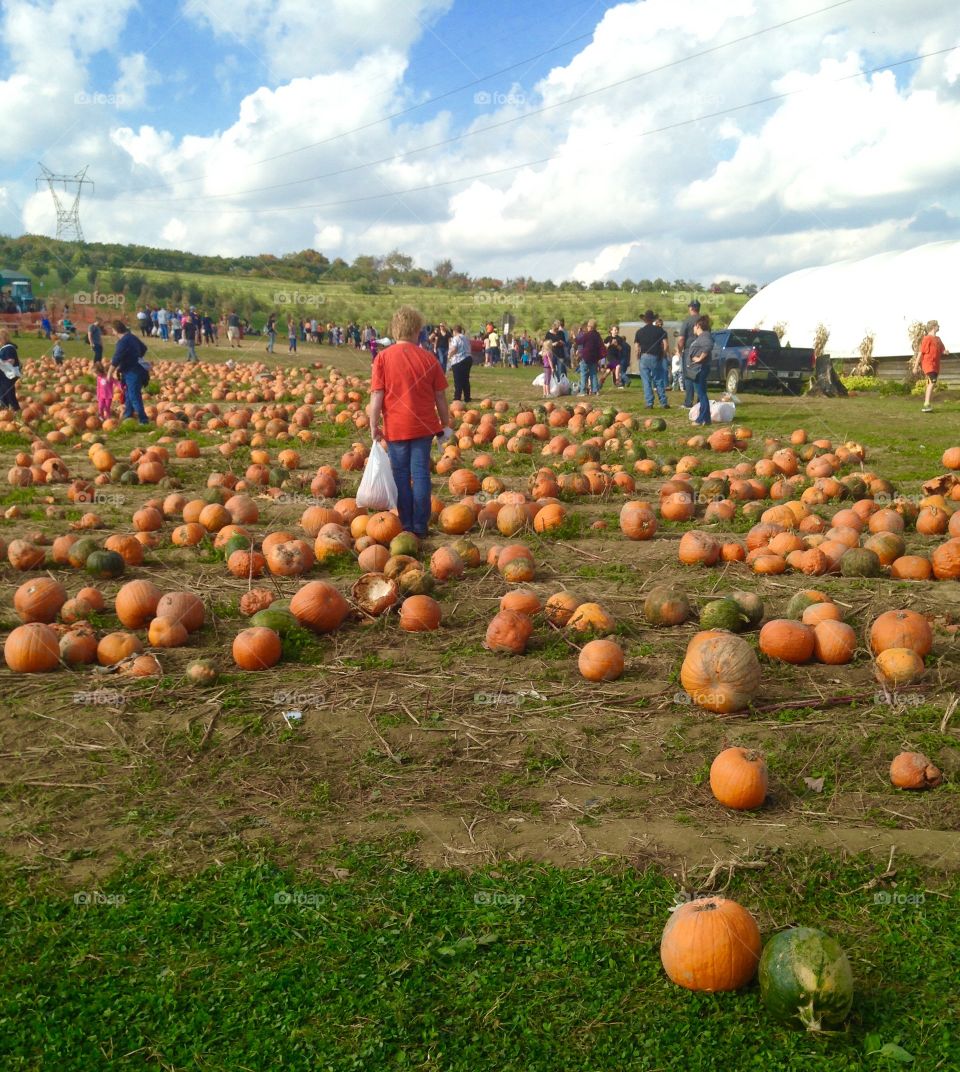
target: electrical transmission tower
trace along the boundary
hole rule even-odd
[[[79,215],[79,204],[84,185],[89,186],[92,192],[94,185],[93,181],[85,177],[89,165],[73,176],[53,174],[41,161],[40,165],[43,175],[36,180],[37,189],[41,188],[41,183],[46,182],[52,195],[57,215],[56,239],[84,241]],[[66,204],[59,195],[57,187],[62,184],[64,192],[69,194],[75,186],[76,192],[71,205]]]

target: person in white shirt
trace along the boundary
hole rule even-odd
[[[485,368],[499,363],[501,354],[500,351],[500,339],[498,334],[494,328],[487,335],[485,346]]]

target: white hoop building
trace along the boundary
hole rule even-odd
[[[940,325],[940,334],[949,353],[960,353],[960,304],[956,291],[960,270],[960,241],[943,241],[896,253],[889,253],[797,271],[777,279],[755,295],[734,317],[731,327],[772,329],[778,322],[786,325],[783,340],[795,346],[812,347],[818,323],[823,322],[831,333],[825,350],[834,358],[859,358],[859,345],[868,333],[875,335],[873,353],[876,357],[906,357],[912,353],[907,329],[910,322],[936,319]]]

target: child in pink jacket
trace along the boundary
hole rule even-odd
[[[98,416],[102,420],[112,416],[112,411],[115,381],[112,375],[112,370],[105,370],[102,364],[98,363],[95,367],[96,373],[96,392],[98,408]]]

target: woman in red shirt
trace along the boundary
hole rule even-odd
[[[402,527],[422,538],[426,537],[431,513],[430,454],[433,438],[451,424],[445,393],[448,381],[435,355],[416,344],[425,320],[418,311],[408,306],[402,306],[393,317],[390,334],[396,341],[377,355],[373,363],[369,414],[372,437],[385,439],[397,490],[397,508]]]
[[[919,353],[922,371],[926,374],[927,384],[922,412],[932,412],[932,398],[939,376],[941,360],[945,353],[945,348],[942,340],[938,337],[939,325],[937,321],[931,319],[926,326],[926,334],[921,342]]]

